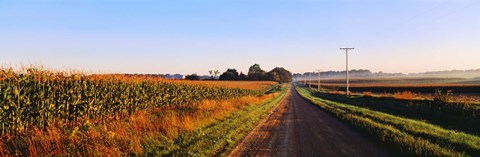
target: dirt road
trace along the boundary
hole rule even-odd
[[[353,130],[324,111],[306,101],[292,88],[286,97],[273,112],[265,119],[231,152],[230,156],[324,156],[328,157],[343,156],[390,156],[370,140]]]

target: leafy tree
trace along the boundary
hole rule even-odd
[[[192,75],[187,75],[186,74],[185,79],[190,80],[199,80],[200,79],[198,75],[196,74],[190,74]]]
[[[279,82],[281,82],[281,78],[280,74],[281,75],[279,71],[273,69],[273,71],[272,69],[269,73],[268,71],[269,80]]]
[[[268,72],[268,74],[269,80],[274,81],[276,81],[280,83],[288,83],[292,81],[292,73],[289,71],[285,69],[280,67],[277,67]]]
[[[239,76],[239,80],[248,80],[249,79],[248,76],[241,72]]]
[[[222,80],[239,80],[239,74],[236,69],[229,69],[231,68],[227,69],[227,71],[222,74],[219,79]]]
[[[248,76],[241,72],[240,75],[236,69],[230,69],[230,68],[221,75],[219,79],[222,80],[254,80],[252,81],[266,80],[275,81],[281,83],[288,83],[292,81],[292,73],[289,71],[283,68],[279,67],[277,67],[268,72],[268,73],[261,69],[259,64],[255,64],[249,68]]]
[[[259,64],[256,64],[252,65],[249,69],[248,76],[249,80],[268,80],[268,75],[265,71],[261,69]]]

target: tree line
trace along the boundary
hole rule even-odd
[[[281,67],[277,67],[273,69],[268,72],[262,70],[259,64],[255,64],[251,66],[250,66],[247,74],[241,73],[243,72],[237,73],[239,72],[235,69],[229,69],[220,75],[220,80],[242,80],[261,81],[274,81],[282,83],[288,83],[292,81],[292,73],[289,71]]]
[[[259,64],[255,64],[251,66],[250,66],[247,74],[242,73],[244,72],[239,72],[235,69],[233,68],[229,68],[224,72],[220,75],[219,80],[240,80],[261,81],[275,81],[281,83],[288,83],[292,81],[292,73],[289,71],[281,67],[277,67],[267,72],[264,70],[262,70]],[[191,74],[193,75],[188,75],[187,74],[186,79],[193,80],[197,80],[200,78],[195,74]]]

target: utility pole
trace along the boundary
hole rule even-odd
[[[349,76],[348,72],[349,74],[348,69],[348,54],[349,50],[354,50],[354,48],[340,48],[340,50],[345,50],[346,54],[346,93],[347,91],[346,95],[349,95]]]
[[[316,69],[316,70],[318,73],[318,80],[317,89],[319,92],[321,88],[320,79],[321,69]]]

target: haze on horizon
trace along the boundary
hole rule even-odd
[[[276,1],[270,0],[242,0],[226,1],[212,0],[200,1],[196,0],[166,1],[159,2],[151,0],[132,1],[92,0],[79,1],[75,0],[0,0],[0,64],[4,66],[17,66],[21,64],[34,64],[56,69],[75,69],[93,72],[134,73],[153,73],[208,74],[208,70],[219,70],[223,72],[228,68],[234,68],[246,73],[249,66],[258,63],[266,71],[278,66],[283,67],[295,73],[301,73],[317,69],[334,70],[344,70],[345,53],[339,50],[340,47],[356,47],[350,55],[350,69],[369,69],[373,71],[412,73],[428,71],[476,69],[480,68],[480,47],[476,47],[480,41],[480,2],[473,0],[396,0],[389,1],[369,0],[364,1],[348,0],[303,0],[299,1],[287,0]]]

